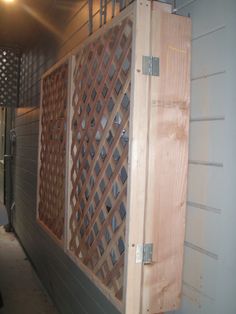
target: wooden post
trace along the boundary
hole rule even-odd
[[[65,185],[66,186],[65,193],[65,209],[64,238],[65,236],[64,245],[64,249],[66,253],[69,245],[69,225],[71,213],[72,212],[70,202],[70,195],[72,187],[72,184],[70,178],[70,173],[72,165],[71,151],[72,137],[71,127],[72,115],[72,104],[74,91],[75,87],[74,85],[73,76],[75,65],[75,57],[73,54],[69,59],[69,67],[68,72],[69,70],[68,82],[67,113],[67,126],[68,132],[67,130],[66,152],[66,160]]]
[[[142,289],[142,263],[135,263],[136,257],[136,250],[138,245],[144,242],[145,192],[146,187],[147,157],[148,115],[148,104],[150,81],[149,77],[142,74],[142,57],[150,55],[150,31],[151,9],[151,2],[146,0],[142,1],[138,0],[136,4],[135,11],[133,31],[132,62],[132,86],[130,116],[130,134],[128,188],[128,211],[126,227],[126,231],[127,237],[126,241],[125,282],[125,313],[130,314],[134,314],[141,313],[141,302],[140,304]]]
[[[127,246],[125,300],[125,313],[129,314],[146,313],[155,314],[176,309],[180,307],[185,223],[186,192],[188,157],[188,140],[190,89],[190,60],[191,26],[190,19],[171,14],[171,6],[154,2],[151,7],[149,1],[137,1],[134,32],[133,55],[132,102],[130,122],[131,129],[129,187],[128,196],[129,215],[127,219]],[[142,71],[142,56],[153,57],[159,61],[159,73],[145,75]],[[153,250],[152,263],[145,265],[137,259],[137,246],[141,247],[146,244],[153,244]]]
[[[186,194],[188,160],[189,114],[190,92],[190,61],[191,27],[190,19],[171,14],[166,7],[158,3],[153,3],[152,17],[151,48],[151,55],[159,58],[159,76],[152,76],[150,86],[148,149],[148,160],[145,222],[144,243],[153,243],[153,264],[143,266],[142,295],[142,308],[141,313],[158,313],[173,310],[180,306],[181,296],[182,274],[185,222]]]

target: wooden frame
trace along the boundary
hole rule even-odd
[[[40,173],[42,166],[41,156],[42,146],[42,142],[41,138],[42,134],[43,104],[43,99],[44,95],[43,90],[43,83],[45,79],[51,75],[56,71],[62,66],[64,65],[68,66],[68,71],[67,76],[68,80],[71,75],[69,67],[69,58],[65,57],[46,72],[44,74],[41,79],[41,92],[40,107],[39,128],[39,141],[38,162],[37,184],[37,221],[39,225],[59,246],[63,248],[64,246],[64,231],[63,234],[63,238],[61,239],[49,228],[45,222],[40,219],[39,213],[40,191],[40,186],[41,182],[40,177]],[[67,95],[66,99],[67,107],[65,111],[67,115],[68,113],[70,95],[67,90]],[[64,188],[65,192],[65,202],[63,203],[67,204],[66,191]],[[65,154],[65,160],[68,153],[67,151]],[[64,207],[64,213],[66,212],[65,209],[67,207]],[[64,167],[65,169],[66,167],[66,163]],[[64,185],[66,183],[66,179],[65,181]]]
[[[65,192],[65,212],[64,241],[59,241],[46,226],[39,221],[41,226],[46,230],[104,294],[122,313],[130,314],[145,313],[159,313],[176,309],[180,304],[185,218],[188,150],[188,134],[190,82],[190,59],[191,23],[189,18],[172,15],[170,5],[153,2],[139,0],[126,8],[121,14],[90,37],[81,45],[47,73],[43,77],[51,73],[66,61],[69,67],[67,109],[67,126]],[[123,283],[123,298],[120,300],[114,296],[114,292],[99,279],[92,269],[88,268],[71,249],[70,221],[73,211],[70,198],[73,188],[71,178],[71,171],[74,162],[70,151],[73,144],[73,136],[71,127],[73,122],[73,113],[72,108],[75,89],[76,56],[85,47],[101,36],[105,36],[109,29],[121,24],[126,18],[132,18],[132,54],[129,129],[128,175],[127,208],[125,240],[125,253]],[[143,74],[143,56],[152,56],[158,58],[160,72],[153,76]],[[145,265],[138,257],[140,247],[150,242],[153,246],[152,261]]]
[[[93,272],[87,267],[70,251],[69,246],[69,233],[68,231],[70,227],[69,225],[70,223],[68,218],[67,227],[66,226],[67,231],[67,238],[66,249],[67,253],[73,260],[89,277],[106,296],[122,313],[123,311],[123,302],[120,302],[118,299],[114,298],[114,296],[111,292],[105,285],[101,285],[101,282]],[[118,17],[116,18],[105,27],[104,27],[86,40],[83,44],[78,47],[73,53],[75,55],[85,47],[92,42],[104,34],[110,29],[111,29],[121,22],[125,20],[127,18],[133,16],[133,5],[132,5]],[[71,215],[71,205],[69,199],[68,201],[68,217],[72,216]],[[71,165],[72,163],[71,154],[70,157],[69,164]],[[70,144],[71,142],[71,137],[70,139]],[[71,188],[71,183],[70,185],[70,190]],[[73,85],[72,90],[74,87]]]
[[[144,231],[144,243],[154,243],[153,264],[143,267],[142,276],[142,287],[140,312],[158,313],[176,309],[180,306],[181,286],[182,282],[183,250],[185,223],[186,194],[187,186],[189,119],[190,89],[190,57],[191,35],[191,23],[189,18],[177,16],[170,13],[170,8],[162,6],[158,3],[153,3],[152,17],[151,48],[151,54],[160,58],[160,77],[152,76],[150,80],[149,118],[148,135],[149,139],[147,157],[146,205]]]

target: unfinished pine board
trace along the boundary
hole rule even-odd
[[[40,111],[40,125],[38,178],[38,202],[37,217],[40,224],[58,243],[62,244],[64,237],[65,196],[65,178],[66,156],[67,121],[68,81],[68,61],[65,61],[64,63],[57,65],[43,76],[42,80],[41,89],[42,95]]]
[[[142,295],[141,300],[141,313],[157,313],[176,309],[180,306],[183,262],[183,248],[185,229],[185,218],[186,198],[188,155],[189,120],[190,86],[190,59],[191,25],[189,18],[170,14],[159,4],[155,2],[152,13],[151,54],[160,57],[160,76],[151,78],[151,85],[149,123],[149,142],[147,184],[144,243],[153,243],[153,263],[143,267]]]
[[[151,1],[137,1],[134,13],[135,17],[134,22],[134,35],[132,57],[132,74],[130,128],[129,167],[128,176],[128,206],[126,235],[126,253],[125,272],[124,285],[125,295],[124,312],[132,314],[140,313],[140,303],[142,280],[142,271],[143,267],[142,263],[136,263],[136,254],[138,246],[144,244],[144,223],[145,211],[147,160],[148,120],[148,108],[150,88],[150,77],[142,74],[143,65],[142,61],[144,56],[150,56],[150,39]]]

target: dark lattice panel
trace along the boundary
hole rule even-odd
[[[131,50],[132,30],[132,19],[126,19],[89,43],[79,52],[76,58],[76,66],[74,74],[75,91],[73,97],[72,142],[71,150],[72,162],[71,176],[72,190],[70,197],[72,212],[69,224],[69,250],[90,269],[111,292],[117,299],[122,300],[123,275],[124,268],[125,234],[125,222],[127,206],[128,149],[129,135],[129,123]]]
[[[18,50],[9,49],[11,48],[0,47],[0,106],[4,106],[15,107],[17,106],[18,97],[19,77],[19,70],[20,54]]]
[[[66,141],[67,97],[68,71],[68,65],[66,62],[43,79],[42,92],[43,93],[41,109],[41,133],[40,142],[41,146],[40,151],[40,172],[39,177],[40,181],[39,188],[39,204],[38,211],[39,219],[59,240],[63,239],[64,227],[65,193]]]

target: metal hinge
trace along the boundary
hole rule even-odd
[[[136,263],[150,264],[152,263],[153,249],[153,245],[152,243],[148,243],[146,244],[138,244],[136,247]]]
[[[143,56],[142,59],[142,73],[145,75],[155,76],[159,76],[160,69],[159,64],[159,59],[158,57],[148,56]]]

